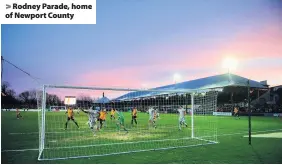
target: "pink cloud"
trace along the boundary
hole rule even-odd
[[[53,88],[55,89],[51,89],[47,90],[47,93],[50,94],[56,94],[62,101],[67,96],[75,96],[76,98],[85,97],[90,97],[93,99],[97,99],[102,97],[103,93],[104,93],[105,97],[107,97],[110,99],[112,99],[122,95],[128,92],[124,91],[120,91],[102,90],[94,90],[76,89],[63,89]],[[83,86],[87,86],[85,85],[80,85]]]
[[[180,59],[174,62],[170,64],[181,69],[189,68],[220,68],[222,60],[226,57],[231,56],[236,57],[239,61],[243,62],[249,60],[263,58],[282,58],[282,25],[272,25],[265,28],[250,32],[242,33],[233,39],[226,43],[215,46],[206,50],[202,50],[195,52],[187,50],[182,50],[183,52],[177,53],[182,56],[177,58]],[[192,57],[187,55],[193,55]]]
[[[245,77],[247,77],[258,81],[263,80],[268,80],[268,83],[272,85],[278,84],[282,84],[281,71],[282,73],[282,66],[277,66],[277,64],[271,63],[269,59],[276,61],[282,63],[282,25],[274,24],[270,26],[266,26],[266,28],[250,32],[247,34],[242,34],[238,36],[224,47],[222,50],[222,57],[225,54],[229,54],[234,56],[239,59],[239,69],[235,73]],[[240,66],[240,62],[242,65],[244,62],[244,65]],[[254,65],[255,62],[258,65]]]
[[[251,32],[243,33],[235,37],[227,43],[222,45],[218,45],[211,49],[207,50],[202,50],[198,52],[194,52],[195,56],[191,58],[190,56],[180,58],[179,62],[170,64],[180,69],[199,68],[206,68],[210,70],[205,73],[197,73],[197,76],[192,78],[196,78],[203,77],[218,73],[224,73],[227,71],[221,68],[221,63],[224,58],[230,56],[237,58],[239,62],[239,66],[244,63],[244,71],[239,69],[240,70],[233,72],[246,77],[254,78],[254,80],[269,80],[270,83],[282,84],[282,80],[278,78],[282,71],[282,68],[280,67],[273,66],[273,64],[266,61],[262,65],[261,60],[256,67],[247,64],[255,62],[259,59],[265,59],[282,60],[282,25],[277,24],[273,24],[262,29],[256,30]],[[246,70],[251,70],[247,72]]]
[[[264,58],[262,57],[273,58],[282,57],[282,25],[273,25],[265,28],[250,32],[247,33],[249,34],[242,34],[238,36],[232,41],[226,45],[225,49],[222,52],[222,54],[230,54],[235,56],[241,59]]]
[[[251,78],[249,79],[260,81],[267,80],[268,82],[271,86],[280,85],[282,84],[282,76],[281,72],[282,70],[282,66],[278,67],[270,67],[266,68],[262,67],[253,69],[248,69],[239,71],[236,73],[244,77]]]
[[[130,68],[112,69],[105,70],[91,71],[82,75],[81,76],[75,83],[75,84],[80,85],[94,86],[107,87],[124,87],[133,88],[137,87],[141,85],[140,82],[145,71],[142,70],[137,68],[131,67]]]
[[[273,23],[273,24],[256,30],[240,33],[225,43],[218,44],[203,50],[193,50],[178,46],[173,45],[169,47],[163,47],[159,46],[155,48],[150,48],[147,52],[151,52],[151,56],[147,53],[144,57],[144,65],[140,66],[130,66],[122,68],[117,68],[101,70],[93,70],[83,74],[76,79],[73,83],[77,85],[90,86],[115,87],[142,88],[142,84],[146,84],[147,87],[155,87],[172,83],[172,75],[162,76],[158,77],[160,73],[166,73],[181,72],[185,71],[185,75],[183,75],[183,81],[219,74],[227,73],[226,69],[221,69],[221,61],[227,56],[231,56],[235,57],[239,60],[239,68],[243,68],[240,65],[244,63],[244,68],[233,72],[236,74],[256,80],[268,80],[269,83],[282,84],[281,78],[277,78],[277,75],[281,74],[282,68],[280,67],[271,67],[271,63],[268,63],[263,66],[258,68],[253,66],[248,65],[250,61],[255,61],[255,59],[266,58],[281,59],[282,55],[282,34],[281,25]],[[143,60],[140,56],[137,60]],[[160,54],[165,54],[162,58]],[[154,56],[154,54],[158,54],[158,56]],[[154,77],[153,81],[150,77]],[[196,72],[195,70],[200,70]]]

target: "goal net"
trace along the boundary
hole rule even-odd
[[[194,90],[174,90],[152,89],[147,90],[111,88],[85,87],[60,86],[44,85],[43,90],[38,92],[38,107],[40,110],[38,115],[39,123],[39,160],[51,160],[90,157],[136,152],[169,149],[198,146],[217,143],[217,125],[216,118],[211,115],[216,110],[218,89]],[[64,98],[67,96],[72,96],[76,98],[75,104],[65,105]],[[57,107],[66,107],[67,110],[59,112],[47,111],[55,105]],[[56,95],[58,100],[52,100],[47,97],[51,95]]]

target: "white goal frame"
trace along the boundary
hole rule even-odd
[[[219,142],[217,141],[218,140],[214,141],[204,139],[201,137],[196,137],[194,133],[194,99],[195,95],[213,91],[217,92],[221,92],[222,88],[199,89],[186,89],[178,90],[180,89],[175,90],[145,89],[140,89],[118,88],[96,87],[69,86],[59,85],[48,85],[44,84],[42,88],[42,93],[40,90],[39,94],[43,96],[41,100],[37,100],[39,105],[40,102],[41,104],[40,108],[38,106],[39,112],[38,110],[39,116],[39,149],[38,160],[59,160],[64,159],[81,158],[85,158],[97,156],[103,156],[130,153],[147,151],[158,150],[163,150],[175,148],[181,148],[188,147],[205,145],[210,144],[215,144]],[[49,148],[45,148],[45,130],[46,108],[46,90],[49,88],[61,88],[65,89],[98,90],[122,91],[131,92],[145,91],[152,92],[165,92],[171,94],[190,94],[191,96],[191,112],[190,110],[191,116],[191,137],[187,137],[182,139],[196,139],[207,142],[204,144],[198,144],[186,146],[171,147],[163,148],[151,149],[137,150],[126,152],[121,152],[113,153],[98,155],[92,155],[80,156],[68,157],[54,158],[50,159],[42,158],[41,157],[44,150]],[[109,144],[100,144],[96,146],[109,145],[111,144]],[[60,106],[52,106],[55,107],[62,107]],[[171,139],[174,140],[178,140],[176,139]],[[131,142],[126,142],[129,143],[133,143]],[[164,139],[162,140],[166,140],[168,139]],[[155,140],[158,141],[160,140]]]

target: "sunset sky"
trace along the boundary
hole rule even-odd
[[[237,70],[232,70],[232,73],[258,81],[267,80],[270,85],[282,84],[282,2],[278,0],[158,0],[97,0],[97,25],[2,25],[2,55],[6,59],[27,71],[33,75],[40,78],[40,82],[47,84],[83,85],[92,86],[115,86],[133,88],[154,87],[173,83],[173,76],[176,72],[181,75],[181,81],[185,81],[213,75],[226,73],[227,69],[222,69],[222,61],[229,56],[238,60]],[[3,80],[8,81],[17,92],[27,89],[33,88],[36,83],[27,76],[5,63],[4,67]]]

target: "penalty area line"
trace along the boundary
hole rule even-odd
[[[26,149],[10,150],[3,150],[0,152],[20,152],[33,151],[37,151],[40,149],[36,148],[31,148],[33,149]],[[218,137],[221,136],[226,136],[239,135],[246,134],[246,132],[239,132],[241,133],[237,133],[221,134],[217,135]],[[277,129],[273,130],[269,130],[261,131],[256,131],[252,132],[252,134],[255,133],[259,133],[270,132],[277,131],[281,131],[282,129]],[[201,136],[200,138],[210,137],[214,137],[212,136]]]

